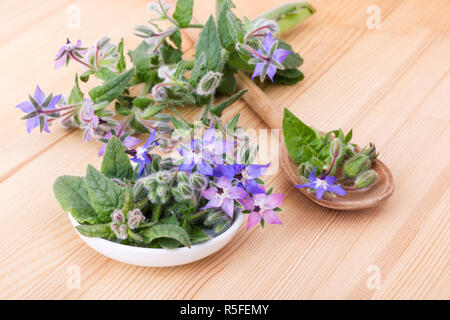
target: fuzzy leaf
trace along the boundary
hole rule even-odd
[[[228,107],[241,98],[248,90],[246,89],[244,90],[242,90],[237,93],[224,101],[215,106],[211,109],[211,113],[218,116],[219,117],[221,116],[223,111]]]
[[[67,176],[62,176],[57,178],[53,186],[54,193],[56,198],[63,210],[70,211],[75,220],[76,220],[80,223],[87,223],[94,224],[99,222],[97,214],[90,202],[88,191],[83,177]]]
[[[298,165],[303,161],[303,154],[304,146],[308,146],[315,150],[320,150],[323,144],[322,139],[319,133],[315,130],[305,124],[287,109],[285,107],[284,111],[283,126],[282,124],[285,143],[286,147],[293,161]]]
[[[178,241],[183,245],[190,248],[191,244],[189,236],[184,229],[175,225],[168,224],[164,225],[156,225],[149,228],[143,229],[140,233],[143,237],[145,243],[151,243],[154,239],[167,238],[174,239]]]
[[[228,2],[225,2],[222,6],[218,19],[218,30],[220,37],[221,42],[224,48],[225,48],[229,51],[235,50],[235,46],[237,42],[242,42],[245,33],[243,25],[241,21],[236,17],[232,11],[230,11],[230,6]]]
[[[125,89],[128,85],[129,81],[133,75],[134,71],[135,70],[131,69],[121,74],[120,74],[113,79],[100,86],[95,87],[89,91],[89,94],[95,103],[105,102],[110,102],[117,98],[118,96],[122,94]]]
[[[125,149],[121,141],[117,137],[113,136],[108,142],[106,148],[105,154],[102,163],[101,171],[105,176],[110,178],[129,179],[133,179],[133,169],[130,163],[130,161],[126,153],[125,154]]]
[[[302,65],[303,64],[303,60],[301,56],[297,53],[293,51],[292,47],[286,42],[278,38],[275,39],[278,40],[278,48],[280,48],[291,51],[292,53],[288,55],[282,64],[287,69],[295,69]]]
[[[109,236],[111,232],[111,229],[109,224],[97,224],[93,225],[82,225],[76,226],[77,231],[84,236],[91,237],[100,237],[104,238]]]
[[[124,195],[124,189],[106,177],[91,165],[89,165],[87,169],[86,179],[86,183],[89,195],[90,201],[95,210],[98,214],[99,219],[104,222],[110,222],[111,220],[110,214],[112,213],[114,209],[121,209],[123,205]]]
[[[195,62],[194,69],[191,76],[191,81],[195,86],[200,79],[207,71],[211,71],[220,72],[222,63],[221,47],[218,32],[214,20],[212,14],[204,26],[199,38],[196,48]],[[203,66],[200,68],[196,65],[200,63]]]
[[[193,10],[193,0],[178,0],[176,5],[176,9],[173,15],[173,18],[178,22],[180,27],[187,27],[189,24],[192,18]]]
[[[78,77],[76,74],[75,79],[75,83],[73,88],[72,89],[68,99],[68,104],[70,105],[74,105],[82,103],[84,99],[84,95],[81,91],[80,87],[79,86]]]
[[[190,230],[189,234],[192,244],[199,243],[212,239],[212,237],[210,236],[205,232],[199,228],[191,224],[190,226]]]

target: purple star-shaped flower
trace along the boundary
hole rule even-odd
[[[83,56],[89,49],[81,47],[81,40],[77,40],[76,44],[71,43],[68,38],[67,41],[60,49],[56,56],[54,68],[57,69],[61,67],[65,64],[67,65],[71,58],[90,68],[91,67],[81,60]]]
[[[264,165],[252,165],[235,164],[231,165],[219,165],[215,171],[215,175],[219,176],[223,175],[229,178],[238,182],[238,186],[247,190],[247,192],[254,194],[259,193],[264,193],[264,189],[257,183],[255,179],[258,178],[266,172],[270,164]]]
[[[40,126],[40,132],[44,131],[49,133],[49,123],[50,118],[54,118],[59,117],[58,111],[55,107],[60,100],[62,95],[53,96],[52,94],[47,97],[45,95],[38,85],[37,85],[33,96],[29,96],[30,100],[20,103],[16,107],[28,114],[23,117],[23,119],[26,119],[26,129],[29,134],[35,127]]]
[[[117,134],[117,138],[118,138],[122,141],[123,145],[129,149],[131,149],[137,145],[141,142],[141,140],[137,138],[130,135],[126,136],[124,139],[120,139],[125,135],[126,131],[124,128],[125,123],[123,122],[119,124],[119,125],[116,129]],[[113,135],[111,131],[108,131],[103,137],[102,139],[109,141]],[[102,156],[105,152],[106,148],[106,143],[104,143],[102,147],[100,149],[98,153],[98,156]]]
[[[139,164],[140,168],[140,172],[139,177],[143,174],[146,164],[150,162],[151,161],[148,153],[151,146],[155,143],[156,131],[157,130],[153,130],[153,131],[143,146],[138,147],[138,148],[127,151],[127,153],[128,153],[134,156],[134,157],[130,159],[134,162]]]
[[[265,37],[263,41],[262,48],[256,50],[250,50],[254,58],[249,60],[249,63],[255,64],[254,72],[252,76],[252,81],[256,76],[260,76],[261,83],[264,80],[266,75],[270,78],[272,82],[277,69],[284,70],[283,62],[291,52],[291,51],[280,48],[278,50],[278,41],[274,41],[272,34],[268,33]]]
[[[209,201],[203,209],[212,208],[222,208],[229,217],[233,218],[234,212],[234,200],[242,200],[248,196],[247,192],[243,189],[237,186],[233,186],[230,179],[224,176],[223,176],[218,179],[216,183],[216,187],[212,187],[202,191],[201,195]]]
[[[201,141],[197,139],[191,140],[190,147],[179,148],[179,152],[184,159],[179,169],[181,171],[186,171],[191,172],[197,166],[197,171],[205,175],[213,176],[213,169],[212,165],[220,164],[223,163],[223,154],[230,154],[234,147],[234,143],[226,140],[218,140],[214,128],[208,128],[205,132]]]
[[[346,195],[346,191],[340,186],[335,184],[337,178],[333,176],[329,175],[324,178],[320,176],[315,178],[315,172],[317,167],[316,166],[310,174],[308,178],[309,182],[304,184],[299,185],[295,185],[296,188],[307,188],[314,189],[316,194],[317,199],[322,199],[324,192],[330,192],[342,196]]]
[[[252,196],[239,201],[243,205],[246,210],[250,211],[247,222],[247,230],[251,228],[255,225],[261,222],[261,220],[270,224],[282,224],[278,217],[273,209],[281,206],[284,195],[282,194],[272,194],[268,195],[264,192]]]

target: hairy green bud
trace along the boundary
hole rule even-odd
[[[354,179],[359,175],[366,170],[370,168],[371,164],[371,162],[368,155],[360,153],[354,156],[347,161],[344,165],[343,169],[344,173],[344,177],[350,179]]]
[[[189,178],[189,180],[191,184],[195,189],[202,190],[207,187],[208,183],[208,179],[203,175],[199,173],[193,173]]]
[[[177,178],[178,182],[183,183],[189,183],[189,178],[186,172],[181,171],[177,173]]]
[[[359,175],[356,179],[355,182],[355,187],[359,189],[366,188],[373,184],[377,179],[378,177],[378,175],[375,170],[367,170]]]
[[[330,153],[331,157],[336,158],[340,157],[341,156],[343,147],[342,144],[341,140],[338,138],[334,138],[330,143]]]

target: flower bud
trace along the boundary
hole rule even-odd
[[[166,87],[161,85],[162,84],[159,84],[152,87],[152,96],[153,96],[155,100],[160,101],[166,100],[168,96],[167,92]]]
[[[110,39],[109,37],[105,36],[104,36],[98,40],[96,44],[96,46],[98,49],[102,49],[105,45],[109,43]]]
[[[308,178],[310,174],[313,170],[314,169],[313,165],[309,162],[303,162],[305,163],[301,163],[298,167],[298,174],[303,177]]]
[[[190,177],[190,181],[191,185],[195,188],[199,190],[202,190],[207,187],[208,181],[208,179],[203,175],[199,173],[192,173]]]
[[[177,173],[177,180],[181,183],[189,183],[189,178],[186,172],[181,171]]]
[[[66,129],[78,128],[79,126],[76,122],[74,118],[73,119],[73,115],[72,117],[66,118],[62,118],[59,122],[61,126],[62,127]]]
[[[198,84],[196,91],[198,95],[207,96],[213,94],[219,85],[222,78],[222,74],[218,72],[209,71],[203,76]]]
[[[371,161],[375,159],[378,155],[376,151],[376,148],[374,144],[370,143],[368,147],[367,145],[361,152],[361,154],[364,154],[368,156]]]
[[[172,158],[167,158],[169,157],[162,159],[160,163],[160,168],[163,170],[169,170],[173,168],[174,164],[174,162]]]
[[[230,221],[226,221],[217,225],[214,229],[215,234],[218,235],[222,233],[228,229],[230,227],[231,223]]]
[[[179,183],[177,187],[177,188],[180,192],[181,193],[186,197],[190,197],[192,194],[192,189],[190,185],[186,183]]]
[[[125,219],[123,212],[121,210],[115,209],[111,215],[111,218],[114,223],[122,223],[126,220]]]
[[[345,178],[348,178],[353,179],[366,170],[370,168],[371,164],[369,157],[365,154],[360,153],[356,155],[351,158],[346,162],[345,163],[343,169]]]
[[[128,213],[127,215],[128,225],[131,230],[132,230],[138,227],[140,223],[144,221],[145,219],[145,217],[139,209],[134,209],[134,210]]]
[[[338,138],[336,138],[332,140],[330,144],[330,154],[333,158],[337,158],[341,156],[342,152],[342,143],[340,139]]]
[[[378,177],[378,175],[375,170],[367,170],[359,175],[356,179],[355,182],[355,187],[358,189],[366,188],[373,184],[376,180]]]

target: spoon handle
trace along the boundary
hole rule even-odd
[[[245,74],[239,71],[236,77],[238,87],[242,89],[243,88],[247,88],[249,91],[242,97],[252,109],[256,113],[260,116],[260,117],[270,128],[275,129],[281,129],[282,126],[283,112],[279,107],[275,106],[268,96]]]

